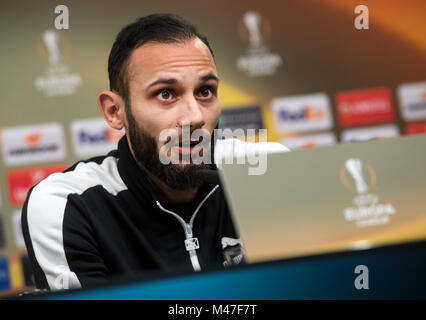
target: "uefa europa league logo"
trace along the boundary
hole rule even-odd
[[[68,68],[64,61],[70,53],[70,44],[66,37],[61,37],[59,32],[52,29],[48,29],[42,33],[41,38],[38,44],[38,52],[41,57],[46,57],[49,62],[44,74],[37,77],[36,78],[34,83],[37,90],[43,91],[48,97],[70,95],[74,93],[77,86],[81,85],[82,81],[81,76],[77,73],[69,73]]]
[[[244,41],[248,41],[249,45],[246,54],[242,55],[237,58],[237,68],[247,73],[250,77],[273,75],[278,67],[282,64],[282,59],[279,54],[270,52],[270,51],[266,43],[271,37],[271,25],[268,19],[258,12],[252,10],[244,13],[241,19],[238,23],[238,31],[240,38]]]
[[[346,160],[343,166],[341,167],[340,176],[342,182],[347,189],[358,194],[353,200],[355,204],[359,206],[368,205],[372,204],[377,203],[378,199],[377,195],[370,193],[370,191],[375,185],[377,180],[375,170],[368,164],[364,162],[358,158],[351,158]]]
[[[57,67],[60,63],[61,55],[60,57],[59,42],[59,36],[57,32],[53,30],[48,30],[43,33],[43,41],[48,54],[49,62],[52,67]]]
[[[262,46],[262,41],[263,43],[262,36],[260,30],[260,25],[261,19],[260,14],[254,11],[249,11],[244,14],[243,20],[249,34],[249,39],[251,46],[257,48]]]
[[[369,164],[365,163],[359,158],[351,158],[346,160],[340,171],[340,176],[341,180],[345,187],[351,191],[356,192],[359,194],[366,194],[376,183],[376,174],[373,168]],[[353,183],[349,181],[347,172],[352,177]],[[368,174],[369,182],[365,178],[364,173]]]
[[[375,194],[371,193],[370,190],[376,185],[376,174],[374,169],[368,164],[357,158],[351,158],[346,160],[340,171],[340,178],[345,187],[351,191],[358,193],[352,200],[356,207],[350,207],[344,208],[344,216],[347,221],[354,221],[358,227],[376,226],[390,223],[390,216],[395,214],[397,212],[391,203],[379,203],[379,197]],[[348,179],[348,175],[352,177],[352,179]]]
[[[358,193],[363,193],[367,192],[369,188],[368,187],[364,179],[362,171],[362,164],[363,164],[361,160],[356,158],[351,158],[345,162],[345,166],[347,170],[351,175],[354,179],[356,188]]]

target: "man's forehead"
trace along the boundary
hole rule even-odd
[[[130,59],[129,68],[129,74],[132,78],[137,77],[150,78],[154,76],[184,68],[194,67],[200,70],[216,74],[216,67],[212,56],[209,49],[198,37],[181,43],[167,43],[149,42],[134,50]]]

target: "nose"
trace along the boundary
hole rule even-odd
[[[205,124],[203,112],[199,103],[193,95],[184,99],[182,107],[181,125],[189,125],[191,130],[192,131],[199,128],[202,128]]]

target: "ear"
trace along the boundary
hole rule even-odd
[[[117,130],[121,130],[124,126],[125,122],[125,105],[124,101],[120,95],[112,91],[102,91],[99,95],[97,101],[105,119],[109,125],[111,127]]]

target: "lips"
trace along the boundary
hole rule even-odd
[[[190,154],[195,150],[197,150],[201,148],[197,146],[202,140],[202,138],[199,139],[195,140],[194,139],[183,141],[172,147],[177,149],[180,154]]]

